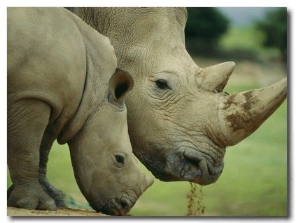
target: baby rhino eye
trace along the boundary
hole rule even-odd
[[[124,164],[124,157],[120,155],[115,155],[115,159],[118,164]]]
[[[168,89],[169,87],[167,81],[162,79],[160,79],[156,81],[156,86],[161,89]]]

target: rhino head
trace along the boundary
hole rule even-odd
[[[138,198],[153,182],[153,177],[144,175],[136,159],[133,155],[128,133],[126,107],[124,102],[125,96],[133,87],[133,81],[131,76],[127,73],[118,69],[110,79],[109,86],[105,101],[101,104],[96,113],[88,118],[85,125],[76,136],[75,138],[68,142],[75,176],[78,185],[81,191],[89,203],[95,210],[106,214],[115,215],[125,215],[135,203]]]
[[[236,144],[254,132],[280,105],[286,99],[287,89],[287,83],[286,79],[266,88],[248,91],[231,95],[227,95],[223,90],[236,65],[232,61],[205,68],[197,66],[186,50],[184,31],[187,18],[186,9],[180,8],[78,8],[73,11],[94,28],[109,37],[115,49],[118,60],[118,66],[132,74],[135,82],[135,87],[127,99],[129,133],[135,155],[157,178],[166,181],[189,181],[204,185],[210,184],[216,181],[222,172],[224,165],[223,161],[227,146]]]
[[[134,104],[134,110],[131,110],[133,101],[128,101],[129,111],[129,126],[131,139],[137,156],[157,178],[166,181],[189,181],[204,185],[210,184],[216,181],[222,172],[224,165],[223,161],[227,146],[235,145],[255,131],[276,109],[284,100],[286,96],[286,79],[266,88],[229,95],[222,91],[228,79],[234,68],[234,62],[228,62],[203,69],[195,69],[194,71],[179,73],[173,70],[160,72],[151,75],[141,88],[146,89],[142,95],[138,86],[130,99],[136,100],[138,96],[142,102],[141,106]],[[138,125],[134,124],[138,120],[144,120]],[[135,111],[139,111],[132,115],[130,114]]]

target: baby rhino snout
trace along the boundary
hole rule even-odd
[[[150,187],[154,182],[154,177],[152,176],[146,175],[145,180],[144,190],[142,191],[144,191]]]

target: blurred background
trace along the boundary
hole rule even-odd
[[[188,8],[188,21],[186,27],[186,48],[200,67],[205,67],[230,60],[236,62],[236,68],[227,86],[224,90],[229,93],[244,91],[269,85],[287,76],[288,59],[287,46],[287,8],[230,8]],[[288,176],[287,102],[285,101],[275,113],[253,134],[235,146],[227,148],[225,159],[225,166],[222,174],[216,183],[206,186],[198,186],[198,191],[201,195],[195,195],[195,199],[199,196],[203,211],[195,214],[205,216],[286,216],[290,213],[288,207],[289,196],[288,191],[289,185]],[[188,182],[162,182],[156,179],[154,184],[140,198],[130,212],[131,215],[140,216],[187,216],[188,197],[191,186]],[[75,208],[90,208],[79,189],[74,178],[68,147],[55,144],[50,154],[48,173],[49,180],[67,195],[68,205]],[[7,186],[12,185],[8,173]],[[145,172],[151,173],[144,168]]]
[[[234,60],[249,60],[257,62],[278,61],[286,63],[287,55],[287,8],[256,8],[252,7],[242,8],[238,7],[234,8],[225,7],[221,8],[194,8],[188,8],[188,20],[185,31],[186,37],[186,46],[188,51],[195,56],[216,58]]]

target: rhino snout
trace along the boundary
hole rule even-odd
[[[131,200],[128,196],[122,196],[119,198],[114,198],[110,200],[106,204],[106,205],[100,208],[96,207],[98,206],[93,206],[93,204],[89,204],[97,211],[108,215],[120,216],[123,216],[127,214],[131,208],[132,208],[136,201],[136,199]]]
[[[154,182],[154,177],[152,176],[147,175],[145,178],[145,184],[143,190],[143,192],[151,186]]]
[[[172,181],[178,179],[197,183],[201,185],[205,185],[213,183],[218,179],[222,172],[224,165],[223,160],[217,164],[213,162],[211,158],[210,158],[205,154],[200,152],[193,149],[181,149],[174,153],[168,154],[166,162],[165,171],[168,175],[168,177],[161,180]]]
[[[152,185],[154,181],[153,177],[148,175],[144,175],[144,173],[142,173],[144,176],[140,182],[139,184],[135,184],[135,189],[133,190],[125,191],[121,194],[118,196],[113,197],[109,198],[105,198],[101,196],[96,198],[97,199],[90,199],[89,202],[90,206],[95,210],[104,214],[118,216],[123,216],[127,214],[134,205],[143,192]]]

